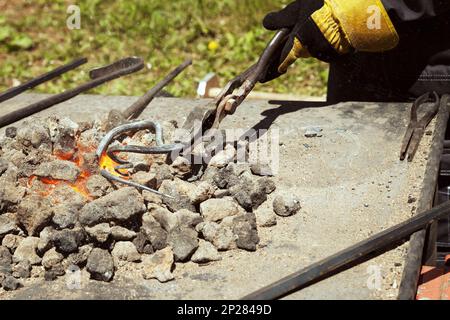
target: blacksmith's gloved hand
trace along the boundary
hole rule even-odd
[[[266,82],[276,78],[287,71],[287,69],[296,59],[311,56],[326,62],[330,62],[336,59],[341,55],[357,51],[366,52],[380,52],[387,51],[396,47],[400,40],[393,24],[380,0],[297,0],[280,11],[269,13],[264,19],[263,24],[266,29],[275,30],[286,28],[292,30],[290,35],[285,44],[279,51],[273,60],[269,69],[260,82]]]

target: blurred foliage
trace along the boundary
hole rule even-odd
[[[280,0],[176,0],[169,1],[157,0],[118,0],[114,1],[84,0],[75,1],[81,10],[81,29],[69,30],[66,24],[68,6],[75,2],[63,0],[0,0],[0,92],[12,86],[14,80],[23,81],[48,71],[77,57],[84,56],[89,57],[89,63],[57,79],[37,87],[34,91],[56,93],[87,80],[87,72],[90,68],[108,64],[122,57],[134,55],[143,57],[147,64],[147,69],[137,74],[115,80],[96,89],[91,93],[119,95],[141,95],[172,69],[188,57],[194,58],[194,64],[167,88],[169,92],[177,96],[195,96],[197,83],[208,72],[218,73],[223,85],[230,79],[254,63],[273,34],[261,27],[261,21],[266,13],[280,8],[288,2]],[[327,65],[312,59],[300,61],[284,76],[264,86],[262,90],[282,93],[324,95],[328,72]]]

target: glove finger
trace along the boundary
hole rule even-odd
[[[298,20],[300,9],[300,2],[296,1],[287,6],[281,10],[276,12],[272,12],[266,15],[263,21],[263,25],[266,29],[271,30],[278,30],[282,28],[291,28],[295,25]]]

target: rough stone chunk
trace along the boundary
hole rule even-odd
[[[194,229],[184,227],[180,227],[172,230],[169,232],[167,242],[172,248],[174,255],[176,261],[184,261],[188,260],[193,253],[198,247],[197,233]]]
[[[132,175],[132,180],[137,183],[155,189],[157,185],[156,182],[156,174],[152,172],[150,172],[138,171]]]
[[[164,180],[160,187],[159,191],[167,195],[173,197],[163,197],[163,203],[173,212],[177,211],[181,209],[186,209],[191,211],[195,211],[195,206],[191,202],[189,194],[192,188],[191,184],[185,181],[178,179],[174,179],[173,181],[169,180]]]
[[[7,181],[1,181],[0,186],[0,213],[5,212],[10,209],[14,209],[18,203],[22,200],[25,194],[26,189],[24,187],[18,186],[15,183]]]
[[[0,246],[0,270],[3,268],[9,268],[12,262],[12,256],[8,248],[4,247],[5,246]]]
[[[233,231],[231,226],[226,224],[220,224],[213,222],[204,222],[199,224],[196,228],[197,231],[201,233],[206,240],[212,243],[217,249],[222,251],[229,250],[237,248],[236,243],[237,238]]]
[[[75,182],[79,176],[81,172],[79,168],[77,167],[75,163],[69,161],[61,160],[53,160],[55,161],[45,162],[41,163],[38,168],[34,171],[34,175],[41,177],[46,177],[51,178],[57,180],[62,180],[66,181]]]
[[[24,238],[22,236],[10,234],[8,234],[3,238],[2,242],[2,246],[6,247],[12,252],[14,252]]]
[[[275,213],[280,216],[285,217],[293,215],[297,213],[301,208],[301,206],[300,199],[294,195],[290,194],[282,194],[284,195],[280,195],[276,196],[273,202],[273,208]]]
[[[12,276],[6,276],[4,280],[3,280],[1,284],[4,290],[7,291],[17,290],[20,286],[21,288],[21,283],[16,279]]]
[[[88,258],[86,268],[90,274],[92,279],[108,282],[113,279],[114,273],[114,262],[112,257],[107,250],[105,250],[98,248],[94,248],[91,252]]]
[[[49,131],[38,119],[26,120],[18,129],[17,132],[16,140],[20,143],[25,147],[32,147],[37,148],[44,144],[50,144],[50,138]]]
[[[53,248],[51,249],[45,253],[42,259],[42,264],[46,269],[50,269],[59,264],[64,258],[64,257],[61,253],[57,252],[55,248]]]
[[[212,184],[206,181],[202,181],[191,191],[189,195],[192,203],[195,205],[199,204],[209,199],[213,196],[216,189]]]
[[[199,223],[203,222],[203,220],[202,216],[198,213],[190,211],[185,209],[181,209],[174,213],[177,217],[178,221],[178,225],[182,227],[188,227],[195,228]]]
[[[229,145],[226,145],[224,149],[216,154],[216,155],[212,157],[208,164],[210,166],[216,167],[218,168],[222,168],[224,167],[233,160],[236,155],[236,150],[233,146]]]
[[[254,213],[247,213],[233,218],[233,232],[237,237],[236,243],[238,248],[239,248],[251,251],[256,251],[256,246],[260,240],[258,235],[256,223],[256,218]]]
[[[46,227],[41,231],[39,235],[39,239],[40,239],[37,247],[37,251],[39,255],[41,255],[51,248],[53,245],[52,240],[52,236],[55,231],[54,227],[49,226],[47,227]]]
[[[145,213],[142,218],[142,230],[147,237],[151,244],[154,250],[161,250],[167,246],[167,233],[155,219],[150,213]]]
[[[26,261],[22,261],[13,266],[12,271],[12,276],[16,278],[20,278],[25,279],[30,277],[31,273],[31,266],[30,262]]]
[[[108,223],[102,223],[91,227],[86,227],[85,229],[88,235],[95,239],[98,243],[103,243],[107,241],[111,233],[111,229]]]
[[[152,207],[154,208],[150,208],[150,212],[155,219],[161,226],[162,228],[168,232],[177,227],[178,227],[178,218],[176,214],[164,208],[157,206]]]
[[[151,168],[150,172],[154,172],[155,174],[156,184],[156,188],[159,189],[163,182],[167,180],[171,180],[174,178],[173,177],[170,166],[166,164],[162,164],[158,165],[153,165]]]
[[[236,200],[245,210],[250,211],[257,209],[259,206],[267,200],[266,183],[257,183],[250,174],[242,174],[239,181],[229,189],[231,194]]]
[[[76,229],[65,229],[60,231],[56,231],[52,234],[51,239],[57,251],[61,253],[66,254],[72,253],[77,251],[78,247],[82,245],[84,241],[86,236],[84,230],[80,228]]]
[[[128,241],[120,241],[115,244],[114,248],[111,253],[114,258],[125,261],[132,262],[140,261],[141,257],[133,243]]]
[[[250,167],[253,174],[261,176],[273,176],[275,175],[273,166],[272,166],[270,162],[266,161],[259,161],[255,163],[252,163]]]
[[[125,221],[140,214],[144,213],[146,209],[142,197],[136,189],[127,187],[115,191],[101,198],[95,200],[87,204],[81,209],[79,219],[83,225],[91,226],[102,222],[119,221]]]
[[[1,238],[6,235],[15,231],[17,226],[16,227],[15,216],[12,214],[2,214],[4,215],[0,215],[0,238]]]
[[[255,212],[257,225],[260,227],[271,227],[277,224],[277,221],[276,216],[272,209],[266,208],[260,208]]]
[[[145,279],[156,279],[162,283],[175,279],[171,271],[174,261],[174,255],[171,248],[168,247],[164,249],[157,252],[150,256],[144,256],[142,260],[143,264],[142,274]]]
[[[209,242],[204,240],[200,240],[198,249],[195,252],[191,258],[191,262],[192,261],[196,263],[208,263],[208,262],[221,260],[221,257],[214,245]]]
[[[36,265],[41,263],[42,259],[38,256],[36,252],[37,246],[39,242],[39,238],[35,237],[27,237],[21,241],[14,253],[13,258],[13,262],[16,263],[27,260],[31,265]]]
[[[73,155],[76,147],[77,141],[77,135],[79,131],[79,127],[77,123],[68,118],[52,117],[48,119],[48,124],[51,140],[53,143],[53,153],[57,155],[66,159],[70,159]]]
[[[183,177],[191,173],[191,164],[189,160],[183,157],[179,156],[173,161],[172,165],[171,163],[171,168],[174,174],[180,177]]]
[[[17,219],[20,225],[24,227],[28,234],[33,236],[36,235],[51,221],[53,213],[49,200],[38,195],[33,194],[33,195],[28,196],[22,200],[18,207],[17,214]]]
[[[125,228],[120,226],[114,226],[110,229],[112,237],[112,238],[117,241],[131,240],[136,237],[136,232]]]
[[[93,248],[92,245],[85,245],[80,247],[79,246],[78,252],[73,253],[69,254],[65,260],[64,259],[63,264],[65,269],[69,268],[73,266],[77,266],[81,267],[85,265],[90,254]]]
[[[134,244],[138,252],[142,254],[150,254],[154,253],[153,247],[152,246],[149,240],[146,235],[142,232],[139,232],[133,240],[133,244]]]
[[[89,177],[86,183],[86,187],[90,195],[94,198],[99,198],[104,196],[113,191],[114,191],[114,189],[112,185],[107,179],[100,175],[91,175],[93,176]]]
[[[87,202],[87,198],[80,193],[74,190],[72,187],[65,183],[61,183],[56,185],[56,186],[48,198],[54,203],[58,203],[63,205],[72,206],[80,208]]]
[[[276,190],[276,186],[273,180],[267,177],[262,177],[256,181],[257,187],[264,190],[266,194],[270,194]]]
[[[237,215],[240,211],[237,203],[230,198],[224,198],[220,199],[210,199],[200,204],[200,211],[205,221],[209,221],[216,222],[221,220],[226,217],[231,216]]]
[[[78,221],[78,217],[80,206],[75,204],[59,204],[52,209],[54,214],[51,221],[61,229],[69,228],[73,228]]]

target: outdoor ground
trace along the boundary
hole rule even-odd
[[[402,162],[397,158],[407,123],[409,110],[407,104],[348,103],[324,107],[318,102],[287,102],[247,101],[239,108],[234,116],[225,118],[220,128],[249,128],[279,130],[279,171],[275,176],[277,190],[262,207],[270,207],[274,196],[280,193],[290,193],[300,197],[302,208],[296,215],[286,218],[278,217],[276,227],[259,229],[260,245],[256,253],[237,250],[223,252],[221,261],[202,266],[193,263],[177,264],[174,273],[176,281],[162,284],[155,280],[143,280],[139,271],[119,270],[111,285],[83,279],[82,290],[68,290],[64,276],[54,283],[32,278],[25,281],[25,288],[12,292],[0,292],[0,299],[76,298],[175,299],[230,299],[239,298],[257,289],[411,217],[417,204],[409,198],[419,199],[432,135],[425,135],[413,162]],[[407,249],[407,244],[289,297],[299,299],[396,299]],[[64,115],[78,121],[91,120],[95,117],[105,117],[111,108],[124,109],[135,101],[136,97],[113,97],[82,95],[42,112],[38,116]],[[195,105],[206,104],[207,100],[167,99],[157,98],[140,117],[157,121],[176,120],[180,125]],[[2,114],[44,98],[40,95],[21,95],[5,103]],[[305,138],[305,129],[310,126],[322,127],[322,137]],[[435,128],[433,123],[428,130]]]
[[[195,64],[167,89],[175,96],[194,97],[196,93],[196,83],[209,72],[216,72],[220,77],[222,85],[255,62],[273,33],[264,29],[261,22],[266,13],[281,8],[288,0],[204,0],[200,1],[182,0],[164,1],[158,0],[136,1],[122,0],[115,1],[81,0],[76,2],[65,0],[0,0],[0,92],[16,84],[48,71],[77,57],[84,56],[89,58],[88,64],[68,73],[61,78],[39,86],[34,92],[57,93],[86,81],[89,68],[107,64],[126,56],[134,55],[141,56],[148,64],[146,69],[138,74],[104,85],[90,92],[112,95],[141,95],[171,69],[190,56]],[[328,74],[327,65],[312,59],[301,60],[284,78],[265,84],[262,91],[308,95],[323,95]],[[78,30],[69,30],[65,22],[71,14],[67,12],[68,5],[76,3],[80,8],[82,27]]]

